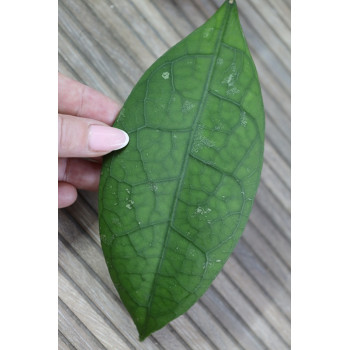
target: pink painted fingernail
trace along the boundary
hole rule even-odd
[[[107,126],[99,125],[90,125],[89,130],[89,135],[88,139],[89,147],[92,151],[101,152],[116,150],[120,149],[126,146],[129,141],[129,137],[127,133],[122,130],[115,128]]]

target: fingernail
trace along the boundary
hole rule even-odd
[[[90,125],[89,130],[89,134],[88,138],[89,148],[93,151],[102,152],[116,150],[120,149],[126,146],[129,141],[129,135],[122,130],[115,128],[107,126],[99,125]]]

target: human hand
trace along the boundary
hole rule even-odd
[[[120,109],[119,105],[114,101],[93,89],[68,78],[59,73],[58,78],[58,208],[66,207],[74,203],[77,197],[77,189],[81,189],[93,191],[98,189],[101,165],[100,158],[96,158],[97,161],[88,160],[103,155],[126,146],[129,140],[128,136],[124,131],[111,127]]]

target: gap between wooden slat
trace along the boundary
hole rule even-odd
[[[265,140],[264,147],[264,161],[269,165],[276,176],[282,181],[289,191],[291,190],[291,170],[289,164],[279,155],[275,149],[268,140]],[[265,162],[262,166],[264,167]]]
[[[189,22],[189,20],[181,9],[180,9],[171,2],[166,1],[162,0],[150,0],[153,4],[158,10],[166,22],[177,34],[181,38],[183,38],[189,34],[194,28],[193,24]]]
[[[253,29],[255,33],[254,36],[259,38],[263,41],[265,46],[269,48],[269,50],[278,60],[286,70],[290,73],[290,51],[284,46],[276,36],[274,32],[263,22],[259,14],[254,11],[249,4],[245,1],[240,1],[238,5],[239,14],[242,26],[247,37],[247,29]],[[222,4],[221,0],[211,0],[218,8]],[[267,35],[269,40],[265,40]],[[252,40],[247,40],[250,41],[252,44]]]
[[[215,13],[216,9],[216,8],[210,1],[206,0],[207,1],[201,0],[191,0],[201,12],[205,18],[209,18],[210,17]]]
[[[290,294],[286,288],[278,281],[268,268],[264,262],[259,261],[255,267],[251,268],[252,264],[257,263],[255,262],[256,256],[252,257],[248,255],[243,256],[243,254],[247,254],[247,251],[254,254],[254,252],[249,246],[249,249],[244,239],[241,239],[242,242],[240,242],[226,264],[224,269],[227,273],[228,278],[239,286],[245,283],[250,283],[254,289],[260,291],[257,297],[268,299],[271,306],[278,314],[282,315],[286,321],[290,323]],[[239,272],[245,276],[241,283],[235,277]],[[238,268],[230,273],[228,267],[238,266],[236,267]],[[240,288],[243,294],[245,294],[244,289]],[[259,271],[260,271],[259,278],[256,278]],[[248,293],[252,291],[247,289]]]
[[[269,140],[269,141],[273,146],[275,150],[287,164],[291,164],[291,145],[289,141],[281,135],[273,123],[270,122],[269,116],[270,115],[266,114],[265,125],[265,139]]]
[[[287,47],[284,42],[280,40],[275,32],[264,22],[259,13],[255,12],[251,5],[246,1],[241,1],[238,5],[238,9],[250,26],[255,29],[256,33],[262,40],[279,59],[282,64],[287,70],[289,72],[291,71],[290,54],[290,48]]]
[[[132,29],[134,33],[148,50],[154,52],[156,57],[162,55],[167,49],[167,45],[163,38],[151,27],[148,24],[144,16],[138,12],[135,6],[132,1],[126,0],[121,0],[115,1],[105,0],[109,5],[114,13],[118,15],[122,14],[122,16],[125,21],[127,26]],[[134,20],[138,25],[131,25]]]
[[[128,53],[132,52],[129,48],[124,46],[120,40],[120,36],[115,34],[111,29],[106,26],[104,21],[97,17],[91,8],[79,0],[73,1],[65,0],[61,0],[65,3],[74,17],[78,20],[80,19],[80,23],[84,28],[101,46],[106,53],[111,57],[113,61],[121,67],[126,75],[131,78],[133,85],[138,80],[144,70],[144,69],[135,58]]]
[[[249,327],[264,344],[268,347],[283,350],[287,350],[288,346],[280,336],[280,335],[276,333],[265,319],[252,303],[247,300],[246,296],[239,291],[238,287],[223,274],[219,274],[213,283],[213,285],[220,295],[231,305],[242,318]]]
[[[80,349],[102,350],[106,349],[100,341],[95,336],[85,325],[63,301],[59,297],[58,301],[59,315],[58,320],[61,331],[67,335],[72,341],[76,346],[74,346]]]
[[[218,292],[215,286],[213,284],[201,298],[201,300],[206,307],[215,315],[223,328],[236,339],[239,344],[245,349],[250,350],[257,350],[266,349],[266,347],[263,343],[250,328],[249,326],[236,311]]]
[[[187,314],[198,327],[202,333],[207,334],[209,339],[213,342],[213,348],[220,350],[227,350],[236,349],[240,348],[236,340],[227,332],[223,329],[215,316],[208,309],[203,306],[204,304],[199,299],[187,312]],[[209,318],[210,322],[207,322]]]
[[[176,44],[181,38],[175,30],[170,26],[169,26],[167,21],[163,17],[156,6],[153,5],[151,1],[147,0],[140,1],[132,0],[133,4],[147,21],[153,29],[159,33],[159,35],[162,35],[164,40],[170,47]],[[135,25],[132,22],[131,25]]]
[[[282,21],[286,24],[289,29],[291,28],[291,12],[290,10],[283,0],[267,0],[274,9],[276,9],[277,12]]]
[[[264,64],[268,69],[270,73],[274,76],[281,86],[281,87],[286,93],[290,93],[290,72],[285,68],[283,64],[273,51],[271,51],[267,45],[262,40],[258,34],[254,29],[246,18],[243,13],[240,17],[240,21],[251,52],[254,57],[258,57]]]
[[[284,314],[289,321],[290,319],[291,312],[290,309],[290,295],[277,279],[274,277],[264,263],[260,261],[260,259],[256,257],[256,255],[252,249],[246,244],[244,240],[240,240],[237,245],[233,253],[233,254],[244,268],[246,272],[261,288],[265,293],[273,299],[275,303]]]
[[[287,137],[286,134],[290,134],[290,118],[286,119],[281,116],[277,115],[272,115],[270,111],[270,106],[266,104],[264,105],[265,113],[265,131],[270,138],[280,140],[280,139],[284,140],[285,145],[290,146],[290,137]],[[286,158],[290,163],[290,147],[285,147],[281,153],[283,153],[283,157]],[[284,130],[284,127],[288,127],[289,130],[287,131]],[[275,133],[278,134],[275,138],[274,134]],[[272,129],[274,132],[272,134]]]
[[[82,53],[94,66],[98,68],[99,73],[103,74],[104,80],[108,81],[108,85],[112,86],[123,98],[123,101],[128,96],[133,86],[133,83],[128,76],[123,73],[123,72],[102,48],[83,28],[79,27],[79,21],[73,19],[67,8],[61,3],[59,8],[60,22],[60,26],[69,38],[73,41],[76,48],[83,46]],[[118,79],[113,78],[118,75]]]
[[[275,34],[281,41],[290,53],[291,41],[290,34],[290,30],[280,18],[277,11],[268,3],[268,1],[263,2],[260,0],[247,0],[250,4],[252,9],[254,9],[256,13],[258,13],[266,24]]]
[[[197,302],[201,307],[206,312],[214,319],[214,324],[216,324],[220,332],[221,332],[227,336],[220,335],[220,339],[225,339],[226,337],[230,339],[235,350],[237,347],[237,350],[243,349],[242,347],[234,336],[228,331],[226,327],[224,327],[222,322],[219,318],[219,316],[215,314],[211,311],[203,300],[206,296],[202,296]],[[216,328],[212,329],[211,330],[211,331],[216,332]],[[227,350],[231,350],[230,348]],[[208,293],[208,292],[209,291],[205,292]],[[202,321],[201,319],[200,322]]]
[[[290,287],[290,269],[280,256],[265,238],[255,227],[250,221],[247,225],[241,239],[248,244],[255,254],[259,259],[269,270],[289,293],[291,292]]]
[[[285,261],[281,254],[265,237],[252,221],[249,221],[243,235],[241,239],[243,239],[250,247],[263,263],[265,263],[273,275],[279,280],[289,293],[291,292],[290,279],[291,275],[290,267]]]
[[[268,111],[275,124],[278,128],[281,133],[287,138],[290,144],[291,138],[291,120],[290,115],[286,112],[282,110],[282,109],[268,90],[266,90],[262,82],[261,86],[264,106],[266,111]],[[286,104],[290,102],[286,102]]]
[[[86,0],[84,3],[94,15],[103,20],[105,28],[112,33],[118,33],[117,35],[118,41],[122,43],[127,54],[131,56],[131,60],[138,64],[140,64],[143,71],[149,67],[152,64],[156,57],[148,51],[142,40],[136,34],[133,28],[128,25],[125,18],[114,11],[104,2],[98,2],[91,0]]]
[[[186,315],[191,322],[194,326],[196,331],[200,333],[205,340],[206,338],[206,340],[208,344],[207,346],[208,350],[212,349],[215,350],[222,350],[216,346],[216,342],[215,340],[218,335],[219,334],[215,334],[213,338],[215,339],[211,339],[208,335],[208,333],[204,332],[200,325],[196,323],[196,319],[198,320],[198,318],[196,318],[191,317],[191,312],[190,314],[187,310]]]
[[[281,206],[277,199],[276,199],[274,195],[266,186],[263,182],[260,182],[257,194],[254,203],[258,204],[261,210],[262,210],[268,215],[270,219],[277,228],[279,232],[283,233],[286,238],[290,241],[291,221],[290,214],[285,211]]]
[[[82,290],[71,280],[60,267],[59,272],[59,295],[62,300],[83,323],[106,348],[109,349],[117,348],[121,350],[123,349],[128,350],[136,348],[130,346],[132,345],[124,342],[120,334],[117,335],[116,330],[108,329],[108,326],[105,321],[95,309]]]
[[[174,0],[174,6],[176,6],[177,7],[179,12],[187,19],[187,22],[191,23],[193,28],[191,31],[196,28],[197,28],[203,24],[208,18],[203,11],[199,11],[197,5],[190,0],[186,1],[180,0]]]
[[[82,83],[81,79],[67,62],[64,58],[59,52],[58,55],[58,71],[62,74],[81,83]]]
[[[59,51],[62,56],[75,72],[80,76],[84,83],[97,90],[112,98],[120,103],[123,101],[123,97],[117,92],[109,84],[104,81],[104,79],[96,69],[88,60],[81,51],[76,48],[70,39],[63,30],[62,31],[59,24],[58,39],[60,44]]]
[[[291,205],[290,190],[286,186],[279,178],[279,177],[273,170],[266,161],[262,170],[262,178],[264,179],[264,183],[271,192],[275,195],[278,200],[283,206],[286,211],[290,214],[291,212]]]
[[[230,258],[225,265],[223,273],[230,282],[235,284],[238,289],[246,299],[269,325],[274,329],[275,333],[281,337],[283,341],[290,345],[290,321],[276,305],[271,297],[267,296],[249,275],[247,275],[244,269],[234,257],[230,257]]]
[[[290,240],[282,233],[281,233],[276,225],[262,209],[259,203],[255,202],[253,206],[251,214],[249,220],[266,239],[281,255],[280,256],[289,268],[291,259],[290,252],[291,247]]]
[[[69,341],[63,334],[59,329],[58,331],[58,350],[76,350],[76,346],[75,348]]]

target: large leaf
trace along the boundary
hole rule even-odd
[[[128,131],[131,140],[125,149],[105,157],[101,176],[99,201],[100,229],[102,247],[111,277],[139,332],[141,340],[187,310],[207,289],[230,255],[246,224],[259,182],[263,159],[264,113],[258,76],[239,23],[236,3],[228,0],[206,23],[168,51],[149,68],[131,92],[114,126]]]

